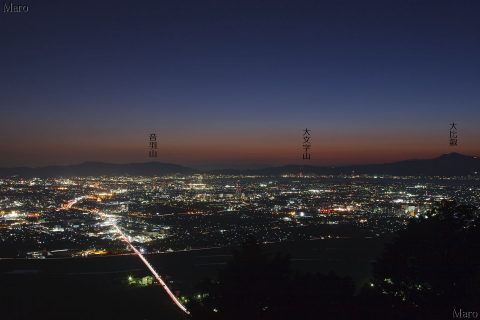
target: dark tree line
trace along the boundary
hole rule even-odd
[[[362,294],[368,297],[373,302],[382,300],[382,307],[387,310],[399,310],[406,318],[431,319],[451,319],[453,310],[460,309],[480,312],[480,221],[477,210],[471,206],[458,205],[453,202],[445,202],[440,206],[424,217],[410,222],[407,228],[399,232],[397,237],[393,243],[387,245],[382,255],[377,260],[373,267],[374,286],[364,288]]]
[[[374,264],[372,280],[357,292],[351,277],[340,277],[334,274],[300,274],[292,271],[289,256],[278,254],[269,257],[257,241],[250,239],[238,250],[234,251],[234,257],[215,279],[207,279],[200,286],[201,298],[192,300],[189,304],[193,319],[277,319],[451,319],[453,308],[480,312],[480,221],[475,208],[446,202],[423,218],[412,220],[405,229],[399,232],[395,240],[386,246],[383,253]]]

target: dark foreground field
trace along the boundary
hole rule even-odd
[[[2,311],[2,319],[178,319],[184,318],[159,286],[141,287],[128,286],[127,280],[128,276],[145,276],[149,273],[136,256],[116,256],[110,257],[40,260],[0,260],[0,307]],[[373,239],[357,238],[355,239],[334,239],[274,244],[266,245],[267,250],[273,252],[282,252],[290,254],[294,270],[301,272],[319,272],[326,273],[332,270],[341,275],[350,275],[358,285],[367,280],[370,274],[371,261],[377,257],[383,246],[384,239]],[[147,257],[156,268],[168,281],[175,292],[188,295],[195,291],[196,284],[208,276],[212,276],[231,258],[231,249],[222,249],[202,250],[151,255]]]

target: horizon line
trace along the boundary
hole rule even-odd
[[[147,161],[127,162],[111,162],[90,160],[68,164],[52,164],[36,166],[10,166],[0,167],[0,169],[17,169],[21,168],[36,169],[51,167],[62,167],[77,166],[87,164],[96,164],[119,165],[145,164],[152,163],[167,165],[172,165],[201,171],[224,170],[257,170],[265,168],[271,168],[291,166],[297,166],[320,167],[331,168],[355,166],[362,166],[388,164],[406,161],[425,160],[431,160],[450,155],[460,155],[466,157],[476,158],[479,156],[473,155],[469,155],[457,152],[450,152],[448,153],[444,153],[434,157],[428,158],[417,158],[401,159],[388,162],[384,162],[359,164],[344,164],[340,165],[328,164],[321,165],[317,164],[310,164],[306,163],[300,164],[288,163],[280,165],[267,164],[245,167],[237,166],[229,166],[217,164],[207,165],[194,165],[194,166],[176,163],[151,160]]]

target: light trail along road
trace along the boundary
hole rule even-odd
[[[108,222],[111,222],[116,231],[119,233],[123,241],[127,243],[128,245],[133,251],[140,259],[150,271],[155,278],[165,291],[173,302],[186,314],[191,314],[173,293],[171,290],[149,262],[139,250],[135,248],[131,242],[128,238],[116,223],[115,219],[108,219]],[[78,197],[67,202],[67,203],[61,208],[65,210],[72,209],[77,203],[85,198],[85,196],[81,196],[83,197]],[[100,211],[82,208],[75,208],[77,209],[97,214],[105,221],[107,220],[108,216]]]

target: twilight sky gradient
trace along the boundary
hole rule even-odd
[[[274,164],[301,163],[302,130],[307,126],[312,131],[312,164],[354,164],[431,157],[453,151],[470,154],[480,153],[480,0],[306,1],[232,1],[226,0],[204,1],[63,1],[28,1],[29,13],[15,15],[0,13],[1,40],[0,45],[0,166],[67,164],[91,160],[115,162],[147,161],[148,132],[155,131],[159,137],[158,160],[199,167],[248,167]],[[448,144],[449,125],[452,121],[459,122],[459,147],[451,148]]]

